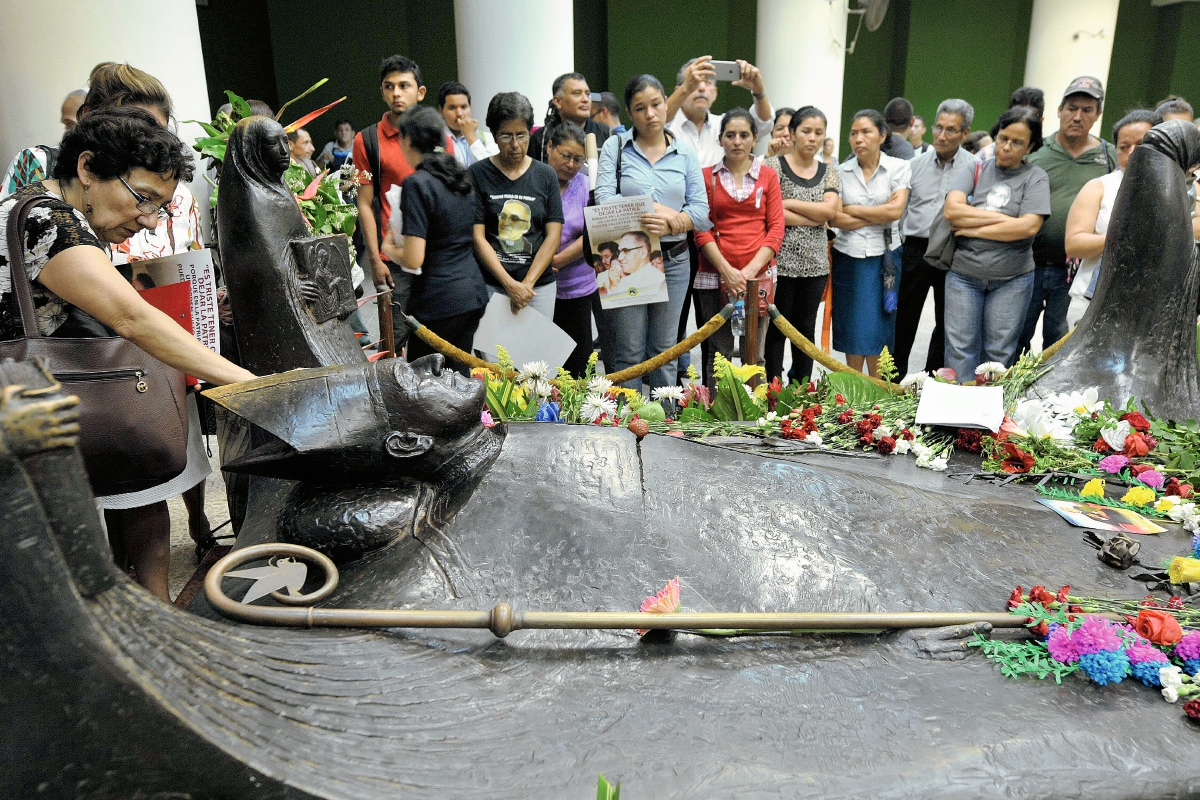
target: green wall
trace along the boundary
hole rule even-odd
[[[268,0],[271,41],[280,103],[291,99],[325,76],[330,82],[285,114],[287,121],[346,94],[346,101],[313,124],[310,132],[319,150],[332,136],[333,121],[344,116],[358,129],[378,120],[386,110],[379,93],[379,64],[385,56],[398,53],[411,57],[421,66],[423,80],[428,89],[427,102],[434,102],[439,84],[457,76],[453,0],[425,0],[421,2],[389,4],[389,13],[342,13],[329,17],[331,6],[317,0]],[[321,21],[328,18],[337,24],[321,25]]]
[[[208,5],[196,8],[210,106],[212,114],[227,100],[224,90],[231,89],[244,97],[263,100],[273,107],[278,105],[275,75],[275,63],[271,45],[267,0],[209,0]]]
[[[212,108],[223,102],[225,88],[278,105],[325,76],[331,82],[286,115],[291,118],[347,94],[344,104],[312,126],[319,147],[329,138],[334,119],[346,116],[358,129],[378,119],[384,110],[378,93],[378,67],[383,56],[401,52],[420,62],[431,105],[440,84],[457,76],[453,0],[398,0],[385,16],[370,10],[337,15],[335,24],[323,24],[329,5],[312,0],[213,0],[197,9]],[[963,97],[976,107],[975,129],[988,128],[1006,107],[1010,92],[1022,84],[1033,0],[1012,0],[1001,7],[972,0],[892,0],[880,30],[860,33],[854,54],[846,54],[842,130],[848,131],[851,114],[862,108],[883,108],[891,97],[906,96],[930,123],[939,102],[949,97]],[[720,59],[755,58],[757,0],[573,0],[576,69],[587,75],[594,91],[610,90],[621,97],[628,78],[645,71],[657,75],[670,93],[680,64],[704,52]],[[1149,0],[1120,0],[1105,116],[1109,124],[1130,108],[1145,107],[1172,93],[1187,97],[1200,108],[1200,46],[1200,2],[1152,8]],[[716,111],[753,102],[747,90],[721,85]],[[771,96],[776,105],[803,103],[804,99]],[[859,17],[850,16],[845,42],[853,38]],[[844,135],[838,152],[849,153]],[[670,19],[669,27],[647,23]]]
[[[1109,136],[1111,125],[1128,111],[1137,108],[1147,108],[1172,94],[1183,96],[1195,106],[1200,106],[1200,72],[1196,64],[1200,39],[1200,5],[1192,2],[1163,7],[1151,7],[1149,0],[1121,0],[1114,39],[1112,63],[1107,89],[1105,113],[1105,137]]]
[[[967,100],[975,109],[976,119],[972,127],[977,130],[989,128],[1006,108],[1012,91],[1023,85],[1023,80],[1033,0],[1011,0],[1003,5],[1003,13],[987,14],[986,35],[980,35],[980,4],[969,0],[912,0],[909,29],[904,96],[913,103],[915,111],[927,120],[928,128],[933,126],[937,107],[943,100],[953,97]],[[932,141],[932,134],[927,134],[926,141]]]
[[[628,80],[638,74],[649,73],[659,78],[668,94],[673,90],[679,67],[690,58],[708,54],[719,60],[745,59],[753,62],[755,58],[757,0],[693,0],[686,5],[686,13],[681,13],[680,3],[669,0],[607,0],[608,66],[607,87],[623,100],[623,91]],[[721,84],[714,109],[719,112],[738,106],[748,107],[754,100],[746,89]],[[670,20],[669,26],[647,23],[653,20]]]

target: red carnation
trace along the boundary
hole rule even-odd
[[[1070,590],[1070,585],[1063,585],[1055,596],[1055,601],[1061,604],[1066,604]]]
[[[840,424],[848,424],[854,421],[854,411],[851,409],[843,412],[837,417],[837,422]]]
[[[1200,723],[1200,699],[1194,699],[1189,701],[1182,706],[1184,712],[1192,721]]]
[[[1007,610],[1012,610],[1018,607],[1023,602],[1023,589],[1019,584],[1011,593],[1006,605]]]
[[[835,395],[835,401],[837,405],[846,405],[846,400],[842,394],[839,393]]]
[[[876,427],[882,424],[882,418],[880,414],[872,413],[867,416],[867,419],[872,423],[872,427]]]
[[[1004,471],[1011,474],[1026,473],[1030,471],[1035,464],[1035,458],[1030,454],[1022,450],[1010,442],[1004,442],[1003,447],[1006,454],[1001,466]]]
[[[1120,417],[1120,421],[1127,421],[1133,429],[1144,433],[1150,431],[1150,424],[1140,412],[1128,412]]]
[[[901,437],[909,441],[915,440],[915,435],[910,429],[906,428],[900,432]]]
[[[1093,451],[1101,454],[1110,453],[1112,452],[1112,448],[1108,444],[1102,437],[1099,437],[1093,445],[1092,447]]]
[[[1168,601],[1167,608],[1174,610],[1183,610],[1185,606],[1181,597],[1179,596],[1171,596]]]
[[[1146,456],[1149,452],[1151,448],[1145,437],[1140,433],[1131,433],[1125,438],[1123,451],[1125,455],[1131,458],[1138,458]]]
[[[807,393],[811,394],[815,393],[817,389],[817,385],[815,381],[810,381],[807,387]]]
[[[811,407],[814,415],[819,415],[823,413],[822,407],[819,403]]]
[[[1145,472],[1154,470],[1154,466],[1149,464],[1131,464],[1129,467],[1131,473],[1135,478]]]
[[[875,426],[871,424],[870,420],[865,419],[857,422],[856,425],[856,433],[861,437],[866,438],[870,438]]]
[[[1056,596],[1045,589],[1043,585],[1038,585],[1031,588],[1029,595],[1030,602],[1039,604],[1045,607],[1056,601]]]
[[[980,453],[982,446],[982,433],[977,429],[963,428],[958,429],[955,447],[960,450],[973,453]]]
[[[869,433],[860,437],[859,442],[864,448],[871,446],[874,442],[873,436]]]
[[[895,448],[896,442],[894,438],[890,436],[880,437],[877,443],[878,451],[880,454],[885,455],[891,454]]]
[[[1049,634],[1049,630],[1048,621],[1042,620],[1036,625],[1030,628],[1029,627],[1030,632],[1040,638],[1046,638]],[[1027,617],[1027,621],[1031,621],[1033,620]]]

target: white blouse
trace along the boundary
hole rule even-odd
[[[911,185],[911,169],[908,161],[880,153],[878,166],[869,182],[864,181],[862,169],[856,157],[850,159],[838,166],[843,205],[855,205],[876,206],[886,204],[890,196],[898,189],[908,189]],[[876,224],[853,230],[839,230],[833,246],[836,250],[854,258],[863,258],[881,256],[885,250],[884,225]],[[898,221],[891,223],[891,249],[899,247],[901,243]]]

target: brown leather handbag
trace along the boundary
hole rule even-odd
[[[165,482],[179,475],[186,468],[188,423],[185,376],[121,337],[70,338],[40,335],[37,325],[30,280],[24,264],[23,233],[30,210],[47,199],[44,195],[20,199],[9,212],[7,231],[11,286],[9,301],[16,304],[25,337],[0,343],[0,358],[23,360],[37,355],[65,390],[80,397],[80,449],[85,461],[93,493],[98,496],[139,491]]]

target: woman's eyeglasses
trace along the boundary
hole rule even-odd
[[[497,141],[504,144],[509,144],[514,142],[514,141],[523,143],[528,141],[530,137],[528,133],[501,133],[496,136]]]
[[[169,212],[166,206],[160,206],[136,191],[127,183],[123,177],[118,176],[118,179],[137,201],[136,209],[144,215],[154,215],[160,220],[166,220],[169,216]]]

